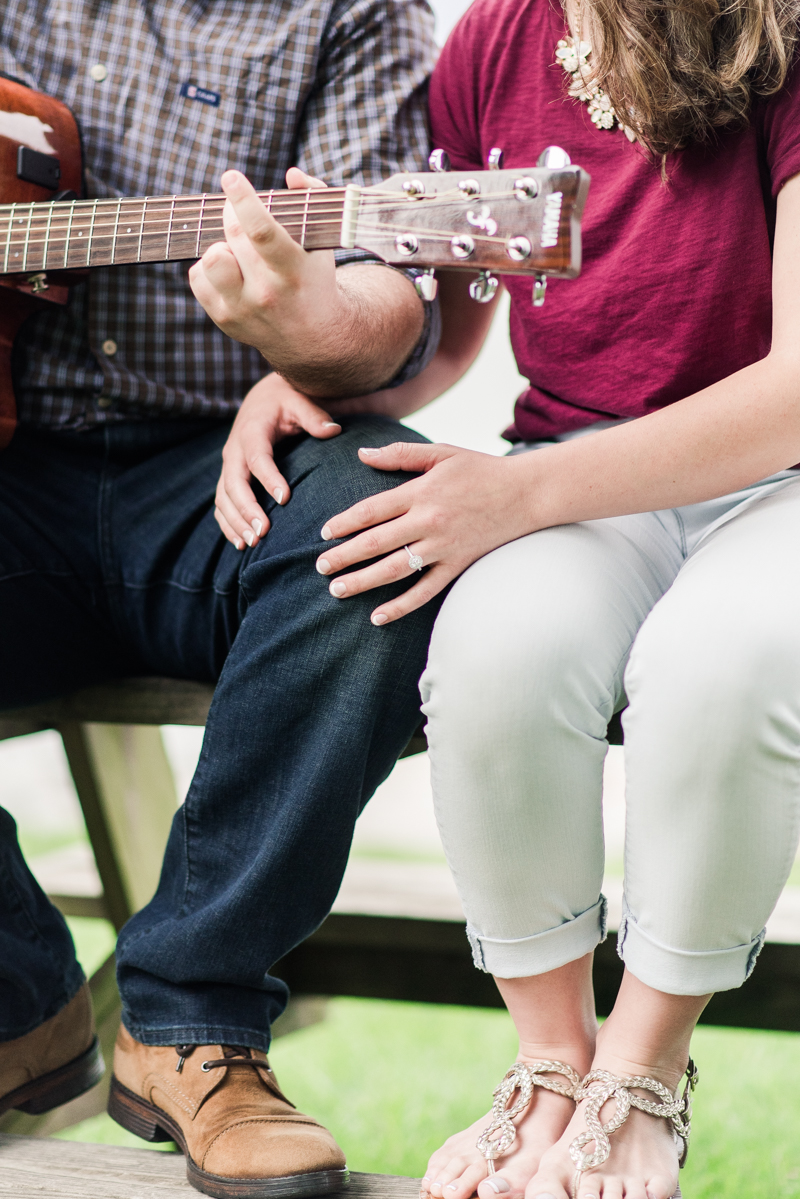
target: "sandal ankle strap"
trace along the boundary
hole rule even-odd
[[[573,1194],[577,1194],[577,1187],[581,1174],[605,1163],[609,1159],[611,1149],[609,1136],[623,1126],[632,1106],[651,1115],[669,1120],[676,1140],[681,1147],[678,1166],[683,1167],[687,1157],[691,1126],[691,1095],[697,1085],[698,1075],[694,1062],[690,1058],[686,1072],[686,1080],[682,1094],[673,1095],[665,1086],[655,1079],[643,1076],[618,1077],[606,1070],[594,1070],[584,1078],[575,1092],[575,1101],[588,1100],[584,1113],[587,1130],[574,1139],[568,1150],[577,1170],[573,1184]],[[600,1118],[601,1109],[611,1099],[615,1100],[616,1108],[610,1120],[604,1125]],[[658,1103],[634,1093],[633,1089],[649,1091],[657,1097]],[[592,1153],[584,1153],[585,1146],[592,1143],[596,1146]]]
[[[478,1139],[477,1148],[486,1160],[490,1176],[495,1172],[494,1162],[496,1158],[506,1153],[516,1137],[516,1128],[513,1121],[525,1111],[531,1102],[536,1086],[573,1099],[582,1081],[578,1072],[567,1063],[554,1060],[538,1060],[532,1063],[515,1062],[494,1092],[490,1123]],[[565,1076],[567,1082],[562,1082],[547,1076],[552,1074]],[[508,1104],[517,1090],[520,1095],[513,1104]]]

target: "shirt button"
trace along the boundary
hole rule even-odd
[[[104,354],[109,357],[115,355],[118,349],[117,343],[112,339],[107,339],[102,344],[101,348]]]
[[[97,401],[97,407],[102,410],[105,410],[111,407],[112,403],[111,399],[107,397],[100,397]]]
[[[89,74],[92,79],[97,82],[102,82],[108,77],[108,70],[105,64],[98,63],[91,66],[89,70]]]

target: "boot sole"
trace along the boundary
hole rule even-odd
[[[107,1113],[122,1127],[148,1142],[174,1141],[186,1158],[187,1178],[191,1185],[201,1192],[217,1199],[294,1199],[298,1197],[323,1195],[342,1190],[349,1183],[349,1172],[346,1168],[326,1170],[270,1178],[238,1179],[216,1175],[203,1170],[194,1162],[189,1152],[180,1126],[161,1109],[136,1095],[122,1084],[112,1074]]]
[[[89,1048],[77,1058],[56,1070],[34,1079],[0,1098],[0,1114],[12,1109],[32,1115],[43,1114],[85,1093],[97,1084],[104,1077],[105,1067],[98,1038],[95,1036]]]

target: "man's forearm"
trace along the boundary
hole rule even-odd
[[[377,391],[392,379],[410,356],[423,330],[424,316],[422,304],[410,279],[393,269],[370,264],[352,264],[337,269],[337,303],[324,322],[310,329],[307,338],[295,338],[284,354],[281,346],[270,354],[270,364],[298,390],[312,397],[330,397],[364,395]]]

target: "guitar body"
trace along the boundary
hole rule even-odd
[[[0,77],[0,204],[52,201],[59,191],[71,191],[79,195],[82,189],[82,165],[80,136],[74,119],[68,108],[60,102],[8,79]],[[67,303],[68,287],[49,283],[46,290],[36,292],[37,281],[26,275],[0,275],[0,449],[9,443],[16,424],[16,410],[11,371],[11,361],[14,339],[24,321],[37,309],[48,303]],[[43,158],[61,169],[56,189],[19,177],[20,146],[28,152],[23,165],[23,174],[39,175]]]

